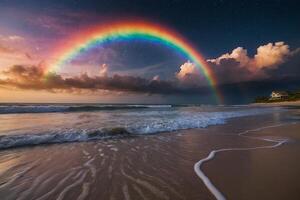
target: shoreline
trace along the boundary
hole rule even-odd
[[[272,143],[276,143],[272,145],[261,146],[257,146],[246,148],[231,148],[215,149],[210,152],[207,157],[204,158],[195,163],[194,168],[195,173],[196,173],[206,186],[208,189],[214,196],[217,200],[226,200],[226,198],[222,192],[216,187],[203,171],[201,168],[202,165],[209,161],[211,161],[215,158],[217,154],[221,152],[240,151],[247,151],[259,149],[269,149],[276,148],[286,143],[290,139],[283,139],[279,140],[269,139],[258,137],[249,136],[245,136],[247,133],[247,135],[254,132],[260,131],[266,129],[274,128],[291,124],[295,124],[295,122],[291,123],[281,124],[270,126],[262,127],[250,130],[247,130],[242,132],[238,134],[238,136],[243,137],[245,137],[249,139],[254,139],[271,142]]]
[[[296,100],[298,101],[286,101],[278,102],[262,103],[252,103],[248,105],[259,106],[300,106],[300,100]]]
[[[299,112],[295,109],[284,112],[277,112],[263,115],[242,117],[230,119],[224,124],[215,125],[205,128],[184,130],[140,137],[103,141],[94,141],[78,143],[71,143],[44,145],[27,148],[8,149],[0,152],[0,182],[4,184],[0,185],[0,195],[6,199],[17,199],[18,197],[36,199],[56,199],[60,197],[67,199],[74,199],[81,195],[90,200],[103,199],[162,199],[166,200],[197,199],[214,199],[214,197],[199,178],[193,169],[196,162],[205,157],[215,149],[244,148],[262,147],[270,145],[270,141],[253,139],[239,136],[238,134],[264,127],[272,126],[288,122],[292,113]],[[210,162],[204,164],[201,169],[225,197],[236,197],[231,199],[242,199],[245,195],[237,193],[235,184],[242,185],[243,181],[251,179],[247,174],[252,173],[252,169],[247,167],[243,173],[237,176],[238,180],[230,180],[236,176],[227,177],[227,173],[232,174],[242,166],[250,166],[247,162],[239,162],[239,156],[227,157],[233,154],[239,154],[243,151],[234,151],[226,153],[221,152]],[[281,153],[283,148],[290,148],[290,142],[280,148],[274,148],[271,152],[276,155],[268,159],[273,160],[277,158],[277,152]],[[256,155],[270,150],[257,150],[255,151],[244,151],[244,153]],[[293,166],[293,156],[288,156],[285,161],[285,165]],[[298,129],[289,125],[281,130],[291,132]],[[268,130],[260,130],[250,135],[259,137]],[[299,174],[295,172],[286,176],[286,180],[291,180]],[[269,130],[271,136],[275,135],[276,127]],[[255,186],[241,188],[241,190],[252,190]],[[287,192],[294,193],[298,191],[291,187]],[[272,175],[261,175],[268,180]],[[257,182],[257,186],[269,188]],[[259,163],[264,163],[264,159],[259,159]],[[275,139],[270,136],[265,139]],[[264,169],[257,169],[257,171],[264,171]],[[280,170],[280,167],[272,167]],[[235,168],[233,172],[229,170]],[[287,182],[287,187],[291,186]],[[277,195],[276,190],[273,195]]]
[[[208,162],[203,166],[203,170],[216,186],[229,199],[242,199],[246,200],[257,199],[274,199],[272,200],[290,199],[295,200],[300,198],[299,188],[299,171],[300,163],[297,159],[300,148],[300,136],[297,130],[300,129],[299,121],[294,124],[292,123],[284,126],[280,126],[268,129],[252,132],[251,137],[257,138],[257,137],[275,140],[279,140],[283,138],[289,138],[284,144],[275,143],[281,146],[279,148],[250,150],[246,151],[234,151],[221,153],[212,160],[212,162]]]

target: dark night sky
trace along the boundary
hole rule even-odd
[[[244,46],[253,54],[256,47],[269,42],[280,41],[284,41],[292,47],[300,47],[300,22],[299,1],[267,0],[262,1],[256,0],[249,1],[241,0],[228,1],[224,0],[197,1],[185,0],[163,0],[159,1],[151,0],[101,0],[97,1],[91,0],[56,0],[48,1],[26,0],[1,0],[0,5],[2,8],[7,7],[12,7],[35,12],[63,11],[66,10],[91,12],[104,18],[117,19],[124,17],[136,17],[149,19],[153,21],[162,23],[174,28],[195,43],[202,53],[206,54],[209,57],[214,57],[229,51],[238,46]]]

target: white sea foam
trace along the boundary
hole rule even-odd
[[[205,174],[201,169],[201,166],[206,162],[213,159],[217,153],[221,152],[232,151],[244,151],[262,149],[267,149],[276,148],[280,146],[288,141],[288,139],[272,139],[257,137],[249,136],[245,136],[246,133],[258,131],[265,129],[277,127],[282,126],[287,124],[278,124],[276,125],[263,127],[255,129],[249,130],[247,130],[238,134],[239,136],[254,139],[266,141],[274,143],[275,144],[270,145],[253,147],[245,148],[226,148],[214,150],[209,153],[208,156],[198,161],[194,166],[194,170],[198,176],[203,182],[210,192],[214,195],[217,200],[225,200],[226,198],[224,195],[212,182]]]

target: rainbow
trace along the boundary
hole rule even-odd
[[[210,67],[205,60],[195,48],[188,41],[178,34],[171,30],[163,26],[143,21],[133,21],[129,22],[121,22],[95,27],[93,27],[81,32],[59,46],[59,48],[54,51],[55,62],[46,69],[46,72],[56,72],[68,62],[69,62],[82,52],[99,45],[112,41],[138,39],[158,43],[176,51],[190,60],[200,69],[201,73],[205,76],[215,95],[218,102],[222,101],[222,96],[217,87],[217,80]]]

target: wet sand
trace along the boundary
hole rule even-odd
[[[264,103],[254,103],[251,105],[258,106],[300,106],[300,100],[296,100],[298,101],[284,101],[280,102]]]
[[[208,162],[203,166],[203,170],[227,199],[272,199],[300,199],[300,186],[299,182],[300,174],[300,163],[299,159],[300,147],[300,124],[295,124],[285,125],[274,128],[269,128],[251,133],[250,136],[271,138],[275,139],[282,138],[289,138],[288,142],[277,148],[271,149],[260,149],[245,151],[234,151],[222,152],[217,155],[212,162]]]
[[[300,150],[299,138],[300,132],[300,124],[289,124],[299,121],[296,109],[288,112],[232,119],[227,124],[214,126],[202,129],[196,129],[114,140],[59,144],[4,150],[0,151],[0,199],[173,199],[215,199],[197,175],[193,168],[195,163],[204,158],[214,149],[227,148],[247,148],[270,145],[270,142],[238,136],[238,133],[263,127],[281,124],[287,124],[279,127],[263,129],[249,134],[259,137],[265,135],[289,138],[289,142],[275,149],[265,149],[246,151],[225,152],[219,154],[212,160],[202,166],[203,171],[217,188],[229,199],[299,199],[300,162],[298,158]]]

